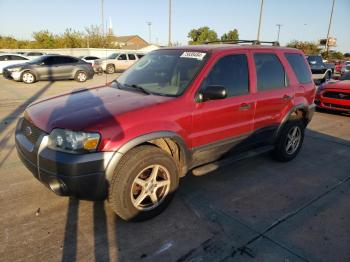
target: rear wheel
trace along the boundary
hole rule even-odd
[[[27,84],[31,84],[35,82],[36,80],[35,75],[29,71],[27,71],[23,73],[21,77],[21,81]]]
[[[110,64],[106,66],[106,73],[110,74],[115,73],[115,66],[111,64]]]
[[[276,143],[275,148],[273,153],[276,159],[283,162],[289,161],[295,158],[301,148],[304,138],[304,134],[305,126],[302,121],[291,121],[286,123],[282,130],[280,135]]]
[[[87,76],[88,77],[86,72],[84,71],[78,71],[75,76],[75,80],[78,82],[84,82],[87,80]]]
[[[130,150],[122,159],[118,165],[110,182],[109,193],[108,199],[111,206],[115,213],[125,220],[144,220],[155,216],[162,212],[170,202],[178,186],[178,170],[174,161],[170,155],[157,147],[149,145],[145,145]]]

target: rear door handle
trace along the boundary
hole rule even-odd
[[[239,110],[247,110],[251,108],[251,104],[244,103],[240,105]]]
[[[284,101],[288,101],[292,99],[292,97],[288,95],[284,95],[283,98]]]

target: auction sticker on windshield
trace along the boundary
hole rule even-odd
[[[205,58],[206,53],[198,52],[185,52],[179,57],[186,58],[191,58],[201,60],[203,60],[204,56]]]

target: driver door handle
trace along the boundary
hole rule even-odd
[[[283,98],[284,101],[288,101],[292,99],[292,97],[288,95],[284,95]]]
[[[242,103],[239,108],[239,110],[247,110],[251,108],[251,104],[246,103]]]

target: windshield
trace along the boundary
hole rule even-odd
[[[133,66],[118,78],[118,82],[123,85],[128,86],[136,85],[151,93],[160,95],[175,96],[181,95],[186,89],[194,77],[199,71],[207,57],[207,53],[203,52],[195,52],[179,50],[158,50],[146,55]]]
[[[120,54],[118,53],[114,53],[110,55],[106,58],[111,59],[116,59],[116,57]]]
[[[38,57],[29,61],[29,63],[34,64],[39,64],[43,62],[47,57],[48,56],[41,56],[39,57]]]

